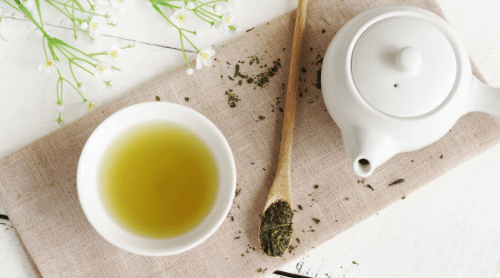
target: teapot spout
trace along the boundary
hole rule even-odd
[[[367,177],[371,175],[375,169],[400,152],[399,147],[394,141],[393,139],[379,132],[369,129],[356,127],[346,132],[342,132],[344,145],[351,161],[354,172],[359,176],[363,177]]]

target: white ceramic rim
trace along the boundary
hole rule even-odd
[[[213,234],[223,222],[229,212],[234,198],[236,183],[236,169],[233,154],[227,141],[221,132],[210,120],[200,113],[190,108],[177,104],[165,102],[146,102],[127,107],[115,113],[102,122],[94,131],[86,142],[81,154],[77,171],[77,185],[78,195],[83,211],[91,225],[105,239],[117,247],[132,253],[149,256],[160,256],[171,255],[183,252],[197,246]],[[101,201],[97,181],[98,169],[101,157],[110,142],[123,131],[137,124],[156,120],[163,120],[182,125],[198,135],[211,150],[215,158],[219,173],[219,187],[215,203],[209,214],[199,225],[189,232],[178,237],[167,239],[149,239],[132,234],[120,226],[110,217]]]

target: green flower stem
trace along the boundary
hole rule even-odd
[[[71,1],[75,4],[76,4],[79,9],[81,10],[85,10],[83,6],[82,6],[78,0],[68,0],[68,2]]]
[[[61,48],[58,46],[55,47],[68,59],[68,60],[70,64],[72,63],[79,67],[90,74],[91,75],[93,75],[94,74],[81,65],[73,61],[74,60],[79,60],[84,61],[90,64],[95,68],[97,66],[84,59],[78,57],[66,49],[62,48]],[[66,52],[72,56],[74,57],[72,58],[71,58],[64,52]],[[70,65],[71,72],[73,73],[72,68]],[[75,80],[76,82],[76,77]]]
[[[72,16],[66,13],[58,7],[50,0],[46,0],[44,1],[55,8],[64,15],[68,18],[73,21],[72,17],[70,17]]]
[[[199,18],[208,23],[212,25],[213,25],[213,24],[215,20],[208,16],[204,14],[197,10],[193,10],[193,11]],[[210,19],[210,20],[205,19],[204,17],[206,17]]]
[[[95,53],[91,53],[87,55],[90,57],[102,55],[107,55],[107,51],[103,51],[104,52]]]
[[[220,2],[227,2],[229,1],[221,0],[217,0],[205,3],[196,0],[196,1],[193,2],[197,3],[201,3],[199,4],[198,4],[196,8],[206,6],[213,8],[215,12],[215,4],[215,3]],[[211,4],[214,4],[213,6],[209,5]]]
[[[92,41],[94,41],[94,38],[93,38],[86,32],[79,26],[81,25],[76,25],[79,30],[84,34]]]
[[[42,32],[45,37],[46,35],[47,40],[50,41],[52,40],[52,36],[51,38],[45,31],[44,28],[39,25],[38,23],[33,17],[30,11],[26,9],[26,7],[18,0],[16,0],[16,4],[17,3],[19,7],[19,11],[23,12],[34,25]],[[3,0],[7,3],[12,6],[10,3],[5,0]]]
[[[163,17],[173,26],[178,30],[180,29],[167,17],[165,15],[158,6],[155,2],[152,2],[155,0],[150,0],[150,2],[151,2],[154,9]]]
[[[44,28],[44,23],[42,19],[42,15],[40,7],[39,0],[35,0],[36,7],[38,12],[40,21],[42,28]]]
[[[98,66],[97,65],[92,63],[92,62],[89,61],[78,57],[73,57],[75,58],[71,58],[71,60],[83,61],[84,62],[88,63],[88,64],[93,66],[94,68]]]
[[[57,81],[56,91],[57,93],[57,104],[62,103],[62,95],[60,99],[60,93],[59,84],[61,81],[61,75],[59,69],[57,69],[57,70],[59,77]]]
[[[179,28],[181,31],[190,33],[194,34],[197,32],[190,30],[188,30],[183,28]]]
[[[160,1],[156,1],[156,4],[168,7],[172,9],[173,10],[174,8],[178,9],[182,8],[181,7],[170,4],[167,2]]]
[[[16,7],[12,4],[6,0],[3,0],[3,1],[16,10],[20,12],[24,12],[22,10]]]
[[[73,22],[73,28],[75,41],[78,38],[76,32],[76,27],[77,23],[76,25],[74,21]],[[74,6],[75,2],[73,0],[72,5],[72,15],[74,18],[74,13],[75,9]]]
[[[61,77],[62,81],[64,81],[68,83],[71,87],[73,87],[78,94],[82,97],[83,101],[84,104],[87,100],[78,90],[73,84],[66,79]],[[61,89],[62,87],[62,82],[61,83]]]
[[[61,103],[63,99],[63,86],[62,77],[59,71],[58,70],[59,76],[59,77],[61,80],[60,84],[61,82],[61,92],[60,90],[61,98]]]
[[[42,40],[43,44],[43,47],[46,60],[48,60],[48,57],[45,45],[45,41],[46,37],[44,35],[43,37],[43,42]]]
[[[82,6],[81,8],[75,8],[75,10],[76,10],[83,13],[87,13],[87,14],[100,16],[107,17],[106,15],[102,15],[98,13],[93,12],[85,10]],[[68,5],[67,3],[69,2],[73,2],[71,0],[65,3],[60,2],[56,0],[45,0],[46,2],[50,1],[51,2],[56,3],[65,7],[65,8],[69,6]],[[96,6],[94,5],[90,5],[94,7]],[[70,5],[69,7],[72,8]],[[77,5],[78,7],[78,4]],[[81,4],[80,5],[81,7]]]
[[[93,73],[88,70],[84,67],[79,64],[74,62],[73,59],[70,59],[70,62],[82,69],[91,75],[95,75]]]
[[[90,7],[90,11],[94,11],[96,6],[97,5],[92,5],[92,3],[88,0],[87,0],[87,4],[88,3]]]
[[[65,47],[67,47],[82,54],[83,55],[94,60],[94,61],[99,62],[99,60],[98,60],[86,53],[64,42],[56,38],[55,38],[52,40],[56,43]]]
[[[72,75],[76,83],[79,84],[78,80],[77,79],[74,74],[72,67],[72,62],[68,61],[69,67]]]
[[[180,39],[181,45],[183,52],[182,50],[183,55],[186,65],[189,69],[190,66],[189,65],[188,59],[187,61],[187,56],[184,50],[183,38],[183,34],[181,30],[179,30]]]
[[[193,8],[193,12],[194,10],[203,12],[203,13],[207,13],[212,16],[215,17],[219,18],[221,21],[222,15],[218,16],[220,15],[215,14],[204,9],[203,8],[204,5],[199,5],[201,6],[198,6],[194,9]]]
[[[50,40],[49,39],[48,44],[49,50],[54,61],[59,61],[59,59],[54,50],[52,41]]]
[[[184,33],[181,33],[181,34],[191,45],[197,52],[201,52],[200,51],[187,37]]]

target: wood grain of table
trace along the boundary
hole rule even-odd
[[[316,247],[299,259],[287,262],[280,270],[315,277],[500,277],[500,223],[497,216],[500,206],[500,144],[454,169],[417,191],[322,245]],[[44,60],[40,32],[20,14],[0,1],[0,17],[9,19],[7,25],[0,28],[0,157],[10,153],[58,128],[54,121],[57,117],[55,83],[57,76],[38,72],[38,64]],[[113,79],[113,90],[107,90],[103,84],[97,84],[91,76],[83,80],[87,89],[89,98],[105,104],[184,64],[183,63],[178,36],[150,6],[147,0],[135,0],[134,6],[116,15],[124,27],[106,31],[98,45],[83,41],[81,46],[90,51],[104,51],[112,43],[117,42],[124,46],[134,41],[141,47],[123,52],[125,63]],[[491,85],[500,87],[500,0],[437,0],[442,7],[447,18],[465,44],[470,55]],[[0,277],[35,277],[12,224],[7,219],[0,219]],[[246,30],[268,21],[294,9],[298,1],[282,0],[238,0],[234,18],[239,28]],[[70,22],[42,2],[42,9],[48,33],[65,40],[71,40],[72,32]],[[81,116],[81,101],[77,95],[68,90],[65,94],[65,122],[71,122]],[[206,30],[204,38],[196,40],[196,45],[202,48],[213,45],[217,47],[243,34],[227,35]],[[278,277],[271,274],[273,270],[265,270],[262,277]],[[7,215],[0,203],[0,214]],[[194,53],[189,58],[194,59]]]

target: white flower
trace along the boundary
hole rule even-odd
[[[177,26],[185,24],[188,18],[188,13],[187,15],[188,10],[184,8],[181,8],[174,12],[174,13],[170,18],[171,21]]]
[[[111,45],[107,53],[108,57],[114,62],[119,61],[121,57],[121,54],[122,50],[119,45],[118,43],[115,43]]]
[[[61,102],[60,106],[58,103],[57,108],[58,112],[61,112],[61,114],[64,110],[64,106]]]
[[[187,5],[185,6],[186,8],[191,10],[195,8],[197,6],[192,2],[191,1],[185,4]]]
[[[221,23],[216,21],[211,27],[211,28],[218,29],[220,28],[221,24]]]
[[[84,31],[86,31],[88,27],[88,23],[86,22],[82,22],[82,25],[81,23],[80,28]]]
[[[223,6],[218,3],[215,5],[215,13],[218,14],[222,13],[223,11]]]
[[[109,77],[110,79],[112,73],[111,70],[112,65],[108,62],[104,61],[98,64],[95,69],[94,74],[97,80],[101,81],[104,80],[109,80]]]
[[[235,0],[226,0],[226,2],[223,1],[216,4],[215,8],[215,12],[218,14],[228,11],[233,10],[237,9],[236,8]]]
[[[83,114],[91,112],[95,109],[95,107],[100,105],[102,103],[95,101],[87,100],[83,102],[81,109],[81,114]]]
[[[33,6],[34,1],[32,0],[28,0],[24,1],[23,5],[27,8],[29,8]]]
[[[215,51],[214,50],[210,48],[206,48],[206,49],[201,50],[198,54],[196,58],[196,67],[199,71],[202,67],[202,64],[206,66],[206,67],[210,67],[212,64],[211,56],[215,55]]]
[[[222,23],[224,26],[224,33],[226,34],[232,29],[229,27],[233,25],[234,18],[230,12],[226,12],[223,17],[222,22]]]
[[[48,59],[43,62],[40,63],[38,67],[38,71],[40,71],[44,70],[48,73],[50,73],[55,66],[54,62]]]
[[[114,90],[115,86],[114,88],[115,84],[110,80],[108,81],[103,81],[106,86],[106,90],[108,90],[109,91]]]
[[[10,18],[0,18],[0,27],[4,27],[7,26],[7,25],[10,20]]]
[[[131,43],[132,47],[136,49],[140,49],[141,47],[140,43],[136,41],[135,40],[132,44]]]
[[[89,26],[89,34],[92,38],[97,39],[100,37],[101,33],[105,28],[106,22],[105,18],[101,16],[94,16],[93,18],[92,16]]]
[[[95,3],[98,5],[103,6],[107,6],[109,5],[109,1],[107,0],[95,0]]]
[[[87,92],[87,88],[83,86],[79,86],[81,87],[77,88],[78,91],[82,93],[83,93]]]
[[[127,7],[134,2],[132,1],[134,0],[110,0],[111,4],[113,8],[116,8],[121,10]]]
[[[115,22],[117,17],[116,14],[112,14],[112,15],[108,17],[107,21],[111,23]],[[114,1],[118,1],[117,2],[121,0],[114,0]],[[112,2],[113,4],[113,0]]]
[[[187,68],[189,69],[185,69],[187,70],[185,71],[187,75],[192,75],[194,71],[192,68]]]

